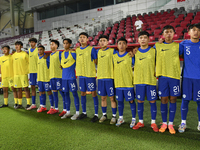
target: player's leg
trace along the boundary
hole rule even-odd
[[[158,84],[158,89],[159,93],[158,91],[160,98],[161,96],[161,103],[160,108],[161,112],[162,120],[163,121],[161,126],[159,130],[159,132],[165,132],[165,131],[167,128],[167,122],[168,106],[168,98],[170,94],[168,82],[169,82],[168,79],[168,78],[163,77],[159,77]]]
[[[76,113],[70,118],[73,120],[77,120],[77,119],[79,115],[79,99],[77,91],[73,91],[75,92],[72,92],[74,98],[74,102],[76,110]]]
[[[94,116],[91,120],[91,122],[95,122],[99,120],[98,115],[98,105],[99,105],[96,89],[96,79],[94,78],[86,78],[87,90],[87,91],[91,91],[92,96],[93,98],[94,104],[94,108],[95,112]]]
[[[43,92],[39,92],[40,100],[40,106],[37,110],[37,112],[41,112],[46,111],[46,95],[45,91],[41,91]]]
[[[80,78],[79,76],[79,88],[81,92],[81,101],[82,111],[82,115],[81,113],[77,119],[78,120],[79,120],[83,119],[87,117],[86,108],[86,92],[87,88],[86,83],[86,79],[84,78]]]
[[[57,79],[50,79],[50,83],[51,89],[53,93],[55,108],[56,109],[51,109],[51,112],[48,113],[51,114],[59,113],[58,106],[58,87],[57,89],[58,86],[57,85],[61,86],[59,85],[62,85],[58,82],[57,84]]]
[[[54,98],[51,90],[48,90],[47,93],[49,97],[50,104],[51,105],[50,108],[50,110],[46,113],[49,114],[54,110]]]
[[[170,96],[170,100],[169,113],[169,121],[168,125],[169,131],[171,134],[175,134],[176,132],[173,127],[173,123],[175,116],[176,110],[177,104],[176,106],[177,97],[175,96]]]
[[[124,123],[123,115],[124,105],[124,97],[123,90],[120,90],[116,89],[116,98],[118,101],[118,105],[119,117],[117,121],[116,126],[118,126],[118,127],[123,123]]]
[[[0,108],[7,107],[8,107],[8,87],[3,87],[3,91],[4,99],[4,104],[0,106]]]
[[[101,106],[103,115],[102,116],[99,121],[100,123],[104,122],[107,118],[107,98],[106,87],[105,83],[106,85],[105,81],[101,80],[100,78],[98,81],[98,93],[101,97]]]
[[[12,86],[11,88],[13,92],[14,100],[14,104],[15,102],[14,107],[15,109],[17,107],[18,99],[17,89]]]
[[[60,116],[64,116],[62,115],[66,114],[67,111],[66,110],[65,97],[64,92],[62,90],[62,79],[57,79],[57,91],[58,89],[61,96],[62,96],[63,102],[63,111],[58,115]],[[57,109],[56,106],[55,108]]]
[[[144,127],[143,118],[144,107],[144,103],[146,92],[146,86],[142,85],[136,85],[136,96],[138,104],[138,112],[139,122],[133,127],[131,127],[135,130],[140,129],[138,128]]]
[[[18,107],[17,105],[16,109],[23,108],[22,105],[22,88],[17,88],[18,100]]]
[[[159,130],[156,123],[156,119],[157,111],[156,100],[151,100],[153,101],[149,101],[151,109],[151,128],[152,128],[154,132],[158,132]]]
[[[112,111],[112,118],[110,122],[110,124],[115,124],[116,122],[116,117],[117,107],[117,103],[115,99],[115,96],[110,96],[109,99],[110,97]]]
[[[27,105],[26,108],[27,109],[31,106],[30,103],[30,91],[28,87],[24,87],[24,90],[26,94]]]
[[[193,95],[192,97],[193,90],[191,89],[193,89],[192,80],[191,80],[187,78],[183,78],[182,83],[182,97],[181,112],[181,125],[180,123],[178,131],[181,133],[185,132],[186,126],[186,120],[188,111],[188,107],[190,100],[192,100]]]
[[[135,126],[136,120],[135,118],[136,114],[136,104],[134,100],[135,99],[134,88],[132,88],[128,90],[124,90],[123,93],[126,101],[129,101],[131,111],[132,115],[132,119],[130,124],[130,128],[133,128]]]
[[[60,89],[59,92],[62,97],[63,101],[63,110],[59,115],[60,117],[61,115],[61,117],[67,113],[67,106],[71,107],[70,106],[70,102],[69,104],[70,100],[70,98],[68,95],[69,101],[68,98],[66,102],[66,96],[64,92],[63,93],[62,89]],[[66,103],[67,103],[67,104],[66,105]],[[69,111],[69,108],[68,109]]]
[[[63,103],[63,105],[65,109],[62,111],[65,111],[65,115],[64,113],[62,117],[61,118],[61,119],[65,119],[66,118],[71,117],[70,108],[71,102],[70,98],[70,94],[69,91],[65,91],[64,94],[65,98],[64,96],[65,100]]]
[[[92,93],[93,100],[94,102],[94,106],[95,112],[94,116],[91,120],[91,122],[95,122],[99,120],[98,115],[98,106],[99,104],[97,94],[96,89],[95,87],[95,91],[91,91]],[[96,85],[95,84],[95,86],[96,86]]]
[[[106,84],[105,88],[106,86],[106,95],[108,95],[109,99],[110,97],[112,112],[112,118],[110,122],[110,124],[115,124],[116,122],[116,116],[117,106],[116,101],[114,95],[115,95],[114,80],[112,79],[110,80],[104,81],[106,82],[105,86]]]

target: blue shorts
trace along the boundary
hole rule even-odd
[[[62,79],[60,78],[52,78],[54,79],[50,79],[50,86],[51,90],[60,90],[62,87]]]
[[[193,79],[187,78],[183,78],[182,85],[182,96],[183,100],[188,100],[199,101],[200,99],[200,79]]]
[[[46,91],[47,92],[51,90],[50,87],[50,82],[44,82],[38,81],[38,88],[39,92],[45,92]]]
[[[77,84],[76,79],[72,79],[74,80],[62,80],[62,91],[65,92],[69,92],[69,90],[72,92],[77,91]]]
[[[30,73],[30,85],[37,85],[37,73]]]
[[[80,91],[84,92],[89,91],[96,91],[96,79],[95,78],[83,77],[79,77],[79,85]]]
[[[166,77],[161,77],[163,76],[159,77],[158,82],[158,90],[159,96],[163,97],[172,96],[180,96],[180,80]]]
[[[108,94],[109,97],[114,96],[114,80],[112,79],[105,79],[107,80],[102,79],[98,79],[98,94],[101,96],[107,96]]]
[[[144,101],[145,99],[145,94],[146,96],[148,101],[158,100],[157,99],[157,93],[156,86],[150,85],[143,85],[137,84],[136,87],[136,98],[139,100]]]
[[[124,101],[124,97],[126,101],[131,101],[135,99],[134,88],[123,89],[122,87],[122,89],[118,88],[116,88],[116,99],[119,101]]]

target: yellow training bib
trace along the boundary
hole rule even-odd
[[[56,51],[54,54],[50,54],[50,69],[49,67],[50,71],[50,79],[55,78],[62,78],[62,69],[60,67],[59,52],[60,51]]]
[[[133,78],[132,63],[132,59],[129,55],[128,52],[125,56],[121,57],[118,56],[118,54],[114,54],[113,56],[114,66],[114,80],[115,88],[132,87],[134,87],[133,82]]]
[[[113,58],[112,60],[114,49],[110,48],[106,49],[108,50],[104,50],[100,49],[98,52],[98,60],[97,75],[97,79],[112,79],[114,78],[113,71]]]
[[[180,79],[180,72],[181,74],[180,67],[179,50],[179,44],[175,42],[174,42],[170,44],[166,44],[162,43],[163,44],[157,43],[155,44],[156,48],[156,75],[157,77],[162,76],[168,77],[176,79]]]
[[[155,50],[154,48],[150,48],[148,52],[143,53],[138,50],[135,55],[135,59],[134,72],[134,84],[143,84],[152,85],[156,85],[156,77],[154,76],[155,70]]]
[[[43,82],[49,82],[50,81],[50,77],[49,72],[50,74],[49,68],[47,66],[47,59],[44,59],[44,57],[40,58],[38,56],[38,69],[37,76],[37,80]]]
[[[65,58],[65,52],[66,51],[62,52],[61,61],[61,66],[64,68],[69,68],[70,67],[76,62],[73,57],[71,53],[75,53],[76,52],[69,51],[69,54],[67,58]]]
[[[37,73],[38,61],[38,48],[36,47],[33,52],[31,52],[31,48],[29,48],[29,61],[32,63],[29,63],[29,73]]]
[[[77,48],[76,51],[76,74],[77,76],[92,77],[96,77],[96,71],[95,67],[94,60],[91,60],[91,56],[92,50],[93,47],[89,46],[87,47],[86,48],[82,50],[81,48]]]

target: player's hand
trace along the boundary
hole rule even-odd
[[[0,78],[0,82],[2,82],[1,77]]]
[[[158,42],[158,43],[162,44],[164,41],[164,39],[160,38]]]
[[[133,50],[133,54],[135,55],[138,50],[138,47],[135,47]]]

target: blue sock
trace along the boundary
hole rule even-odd
[[[93,97],[94,104],[95,114],[98,115],[98,103],[99,105],[98,101],[98,97],[96,96],[97,97]]]
[[[112,112],[114,116],[115,114],[116,116],[117,108],[112,108]]]
[[[151,118],[152,120],[156,120],[157,110],[156,102],[154,103],[150,103],[151,109]]]
[[[63,109],[66,109],[66,105],[65,102],[66,104],[65,95],[63,91],[59,91],[63,99]]]
[[[32,104],[36,104],[35,103],[36,96],[32,96]]]
[[[42,100],[43,103],[42,103],[45,107],[46,103],[46,94],[43,94],[41,95],[42,97],[43,102]]]
[[[163,122],[167,122],[168,106],[168,102],[167,104],[162,104],[161,102],[160,111],[161,109],[161,114]]]
[[[82,110],[83,113],[86,113],[86,96],[81,96],[81,100]]]
[[[65,92],[64,94],[65,96],[63,104],[63,108],[67,110],[68,111],[70,111],[70,106],[71,102],[69,94],[69,92]]]
[[[105,113],[107,112],[107,107],[102,107],[102,112]]]
[[[187,116],[188,110],[189,101],[187,100],[182,100],[181,109],[181,118],[182,120],[186,120]]]
[[[198,100],[197,103],[197,109],[198,117],[198,121],[200,121],[200,102]]]
[[[43,103],[42,97],[42,93],[40,97],[39,95],[40,103],[41,106]]]
[[[54,98],[55,108],[58,108],[58,92],[53,92]]]
[[[143,120],[143,115],[144,107],[144,103],[138,103],[138,112],[139,120]]]
[[[170,101],[169,112],[169,122],[173,122],[175,117],[176,110],[176,106],[177,106],[175,101],[175,103],[171,103]]]
[[[55,106],[54,105],[54,100],[53,95],[49,95],[49,99],[51,107]]]
[[[77,111],[79,111],[79,98],[77,92],[72,92],[74,98],[74,102],[76,110]]]
[[[118,106],[119,116],[123,116],[124,102],[125,101],[118,101]]]
[[[135,118],[136,114],[136,104],[134,100],[133,103],[131,103],[129,102],[131,110],[132,116],[132,118]]]

